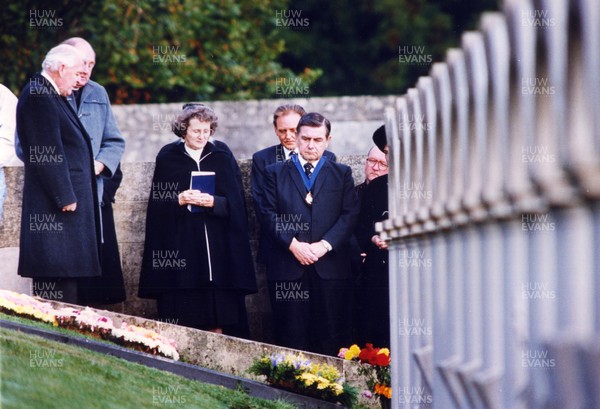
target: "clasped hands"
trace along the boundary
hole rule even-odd
[[[301,242],[294,238],[293,238],[291,243],[289,249],[297,260],[303,265],[311,265],[318,261],[319,259],[327,253],[327,250],[321,241],[313,243]]]
[[[179,205],[193,205],[205,207],[214,207],[214,196],[207,193],[202,193],[201,191],[193,189],[189,189],[180,193],[178,197]]]

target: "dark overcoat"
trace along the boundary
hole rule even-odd
[[[266,176],[266,167],[272,164],[286,161],[285,156],[285,152],[282,144],[277,144],[254,153],[252,158],[251,179],[251,192],[253,200],[256,217],[260,227],[259,246],[257,256],[257,261],[266,265],[268,257],[272,250],[273,239],[269,234],[269,224],[268,217],[264,215],[266,204],[265,192]],[[322,154],[335,163],[337,159],[334,153],[327,150]]]
[[[163,146],[157,157],[148,206],[146,225],[146,236],[138,296],[145,298],[156,298],[163,292],[209,288],[233,290],[241,294],[253,293],[257,290],[255,274],[249,243],[247,215],[239,166],[230,151],[219,144],[207,143],[201,155],[200,167],[186,152],[182,140]],[[215,207],[199,213],[192,213],[184,206],[178,205],[178,194],[182,191],[189,189],[191,171],[215,171]]]
[[[35,74],[21,91],[17,108],[17,130],[24,153],[24,181],[20,244],[19,275],[26,277],[90,277],[100,275],[99,253],[100,235],[99,209],[94,172],[92,150],[89,137],[75,114],[64,99],[55,90],[50,82],[40,74]],[[75,212],[62,212],[63,206],[77,202],[77,207]]]
[[[351,257],[350,238],[355,228],[359,211],[359,205],[354,187],[351,169],[347,166],[324,158],[325,162],[318,175],[312,190],[313,201],[311,206],[304,201],[308,192],[297,169],[292,161],[281,162],[270,165],[266,168],[267,173],[265,191],[266,198],[265,215],[270,224],[270,234],[273,238],[274,242],[267,260],[267,274],[269,280],[298,280],[307,269],[290,253],[289,246],[294,238],[303,242],[313,243],[322,240],[328,241],[334,249],[322,257],[313,265],[318,275],[324,279],[346,279],[351,277]]]
[[[370,342],[376,345],[389,345],[390,340],[389,325],[389,262],[388,249],[379,249],[371,240],[372,236],[376,234],[375,223],[388,219],[388,175],[383,175],[374,179],[367,185],[363,197],[356,234],[361,249],[367,255],[363,265],[362,273],[357,282],[358,288],[356,304],[360,305],[355,321],[358,327],[358,342]]]

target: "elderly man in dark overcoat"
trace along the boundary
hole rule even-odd
[[[41,297],[74,303],[78,303],[78,279],[100,275],[99,253],[100,237],[100,224],[92,149],[89,137],[76,115],[64,98],[71,93],[83,68],[84,56],[72,46],[63,44],[55,47],[49,51],[42,64],[43,71],[32,76],[21,92],[17,108],[17,130],[24,153],[24,180],[19,263],[18,271],[21,276],[33,278],[33,293]]]

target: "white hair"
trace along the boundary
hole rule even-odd
[[[61,44],[51,49],[47,54],[42,64],[43,71],[54,72],[59,70],[61,65],[65,65],[69,68],[81,63],[84,58],[83,54],[73,46],[65,44]]]

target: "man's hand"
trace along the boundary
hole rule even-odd
[[[315,254],[311,248],[311,244],[305,242],[301,242],[294,238],[293,238],[291,243],[289,249],[297,260],[303,265],[311,265],[318,261],[319,257]]]
[[[97,176],[105,169],[105,165],[101,162],[95,160],[94,163],[95,175]]]
[[[371,239],[372,242],[380,249],[387,249],[388,247],[388,246],[385,240],[381,239],[382,238],[378,235],[373,235]]]
[[[327,253],[327,249],[325,247],[322,242],[316,242],[310,244],[310,248],[314,255],[315,254],[319,259],[322,257]]]
[[[63,207],[62,210],[64,212],[72,212],[76,210],[77,205],[76,201],[75,203],[70,204]]]

